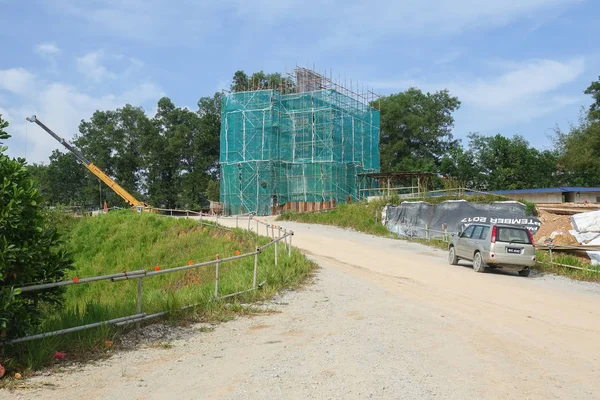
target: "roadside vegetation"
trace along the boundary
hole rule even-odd
[[[386,205],[399,205],[401,201],[397,196],[393,196],[388,200],[377,200],[369,203],[365,202],[346,203],[340,204],[333,210],[320,212],[307,213],[285,212],[278,219],[284,220],[335,226],[373,235],[415,242],[440,249],[446,250],[448,245],[446,241],[434,238],[430,239],[399,237],[388,231],[386,227],[381,223],[381,212]],[[594,267],[582,260],[582,258],[558,252],[554,253],[553,262],[573,266],[578,268],[571,268],[550,263],[548,252],[537,250],[538,264],[535,269],[543,272],[566,276],[576,280],[595,281],[600,281],[600,269]],[[509,200],[505,197],[494,195],[474,195],[459,198],[454,196],[443,196],[419,199],[411,199],[406,201],[426,201],[435,204],[448,200],[466,199],[470,201],[484,203]],[[535,204],[522,201],[526,206],[528,214],[537,215]]]
[[[300,213],[291,211],[282,213],[278,220],[285,220],[301,222],[336,226],[374,235],[386,237],[394,237],[381,222],[382,211],[386,205],[398,205],[403,201],[425,201],[434,204],[438,204],[444,201],[453,200],[466,200],[479,203],[491,203],[497,201],[504,201],[511,200],[506,197],[497,195],[477,194],[478,195],[460,196],[442,196],[408,199],[402,199],[398,196],[392,196],[388,199],[382,199],[369,202],[364,201],[348,203],[341,203],[335,209],[328,211]],[[527,211],[536,216],[535,204],[531,203],[526,203]]]
[[[203,226],[195,220],[167,218],[151,214],[140,214],[129,211],[117,211],[96,217],[73,218],[55,214],[52,219],[57,221],[65,239],[65,247],[73,258],[75,269],[67,274],[66,279],[88,277],[125,271],[164,269],[216,259],[218,253],[222,258],[254,251],[256,246],[268,243],[270,239],[240,229],[228,230],[219,227]],[[230,299],[228,304],[224,301],[214,301],[215,266],[202,267],[143,279],[143,312],[148,314],[163,311],[173,311],[167,318],[174,323],[193,321],[217,322],[227,320],[239,313],[246,313],[253,309],[239,305],[271,298],[279,290],[299,285],[310,275],[315,266],[295,249],[289,257],[282,244],[279,248],[279,266],[274,266],[274,245],[266,249],[259,255],[258,282],[267,281],[260,290],[248,292]],[[105,281],[72,285],[66,288],[62,307],[46,307],[41,310],[42,322],[36,332],[52,331],[129,315],[136,313],[137,279],[117,282]],[[51,364],[57,352],[65,353],[70,360],[87,359],[94,356],[100,356],[118,345],[120,335],[129,328],[104,327],[27,342],[6,349],[12,357],[3,361],[9,370],[37,369]],[[250,289],[253,278],[254,256],[221,264],[219,294],[224,295]],[[194,308],[184,312],[178,311],[182,306],[196,304]]]

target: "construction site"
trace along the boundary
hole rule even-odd
[[[378,172],[380,167],[379,145],[380,125],[380,112],[370,105],[379,97],[369,90],[353,89],[329,77],[306,68],[296,68],[281,87],[227,93],[223,96],[220,144],[220,200],[225,215],[241,214],[251,212],[261,216],[276,214],[279,210],[290,209],[301,211],[329,208],[340,202],[357,199],[370,182],[358,178],[361,174]]]

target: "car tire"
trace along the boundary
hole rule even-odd
[[[530,269],[526,269],[518,271],[518,274],[523,277],[528,277],[530,274]]]
[[[455,247],[453,246],[452,245],[449,249],[448,260],[450,265],[457,265],[458,263],[458,259],[456,255]]]
[[[476,272],[480,273],[485,271],[485,265],[482,258],[480,253],[476,252],[474,255],[473,260],[473,270]]]

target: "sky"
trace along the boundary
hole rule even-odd
[[[142,107],[153,116],[159,97],[168,96],[176,105],[196,110],[197,99],[228,88],[234,71],[286,72],[298,65],[325,70],[370,87],[384,96],[414,87],[431,92],[447,89],[463,103],[455,115],[454,136],[465,142],[469,133],[521,135],[540,150],[550,148],[554,128],[567,129],[592,102],[583,92],[600,74],[599,24],[600,2],[592,0],[372,0],[368,2],[353,0],[208,0],[0,0],[0,113],[10,124],[9,155],[24,157],[30,162],[48,162],[48,155],[60,145],[38,127],[24,121],[32,113],[67,140],[77,134],[80,121],[90,118],[95,110],[115,109],[130,104]]]

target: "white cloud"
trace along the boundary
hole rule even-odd
[[[35,76],[31,73],[23,68],[11,68],[4,70],[0,70],[0,90],[5,90],[17,94],[23,94],[31,90],[35,79]]]
[[[363,0],[225,0],[218,2],[178,2],[167,0],[112,0],[87,2],[84,9],[77,0],[56,0],[51,4],[95,26],[121,36],[152,41],[181,36],[196,37],[194,33],[224,28],[218,22],[225,18],[227,22],[254,26],[278,25],[287,20],[306,25],[323,38],[321,46],[353,46],[370,43],[385,35],[432,36],[456,33],[505,25],[521,18],[530,18],[537,23],[544,18],[544,10],[553,11],[585,0],[403,0],[374,0],[367,2]]]
[[[581,76],[585,70],[585,61],[582,57],[564,61],[548,60],[532,60],[522,63],[504,63],[511,68],[497,76],[458,81],[440,82],[432,82],[421,80],[378,81],[368,83],[378,90],[400,91],[413,86],[425,91],[433,92],[442,89],[448,89],[451,94],[457,96],[462,103],[462,108],[456,119],[463,118],[463,125],[473,130],[493,129],[498,126],[505,126],[529,121],[537,117],[543,116],[579,102],[581,97],[562,93],[561,89]]]
[[[49,43],[43,43],[36,45],[35,50],[36,53],[43,56],[52,56],[60,53],[61,51],[56,44],[52,42],[47,42]]]
[[[98,50],[96,51],[90,52],[81,57],[77,58],[77,67],[79,72],[96,83],[98,83],[107,79],[113,79],[117,77],[116,74],[106,68],[102,63],[105,57],[104,50]]]
[[[13,137],[6,143],[9,147],[8,153],[14,156],[26,156],[29,162],[48,162],[48,157],[54,149],[64,150],[56,141],[36,126],[25,122],[25,117],[35,113],[45,123],[59,135],[69,140],[77,133],[79,124],[82,119],[89,119],[96,110],[116,109],[130,103],[135,106],[152,105],[164,94],[161,89],[152,83],[142,83],[130,86],[125,90],[119,93],[94,96],[84,92],[74,86],[59,82],[48,82],[21,68],[30,78],[29,84],[32,90],[28,91],[12,91],[18,94],[17,100],[8,104],[0,103],[0,111],[10,123],[8,131]],[[0,71],[0,77],[6,71]]]

